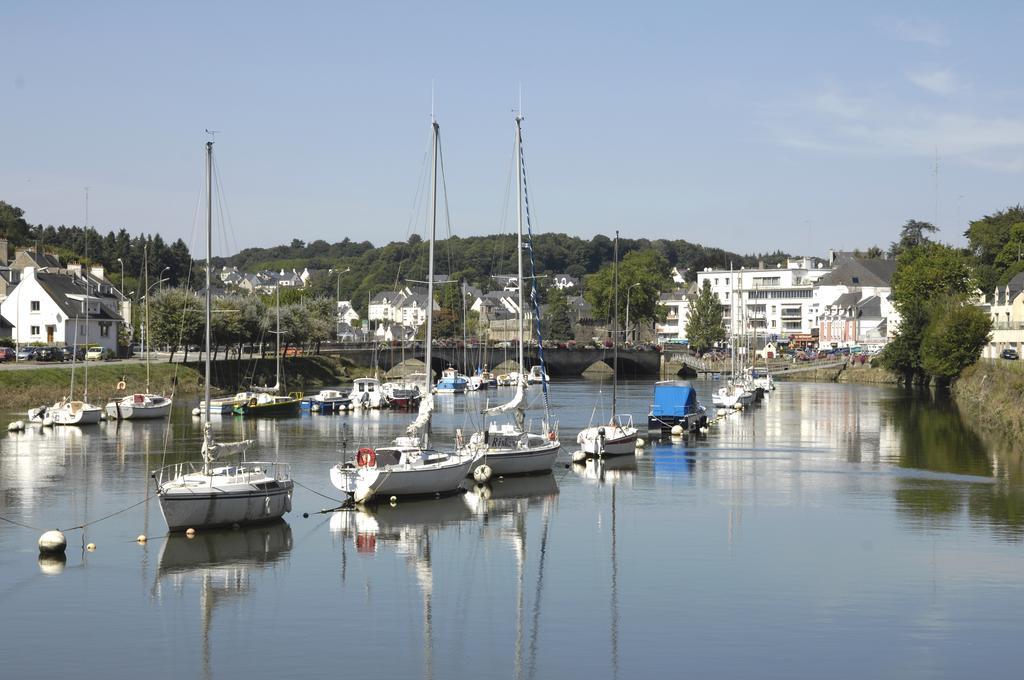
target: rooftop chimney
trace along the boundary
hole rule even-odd
[[[78,276],[82,276],[82,265],[79,263],[69,263],[67,267],[68,271],[72,274]]]
[[[94,265],[90,267],[90,272],[92,276],[102,280],[105,279],[105,268],[101,265]]]

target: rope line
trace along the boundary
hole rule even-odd
[[[296,485],[306,490],[327,500],[338,503],[344,503],[344,501],[340,500],[334,498],[321,493],[303,484],[297,480],[293,476],[292,482]]]
[[[0,521],[8,522],[13,525],[35,531],[43,531],[43,530],[33,526],[29,525],[1,516],[0,517]]]
[[[153,497],[147,496],[141,500],[127,507],[91,521],[86,522],[82,524],[60,530],[65,532],[79,529],[83,529],[87,527],[128,511],[138,506],[146,503]]]

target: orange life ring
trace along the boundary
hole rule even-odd
[[[376,461],[376,454],[374,449],[366,447],[368,448],[360,448],[357,453],[357,465],[360,467],[375,467]]]
[[[258,399],[256,397],[252,397],[248,403],[249,407],[256,407],[258,403]]]
[[[126,383],[123,379],[117,383],[116,389],[121,390],[125,390],[126,388]]]

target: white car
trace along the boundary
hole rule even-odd
[[[104,355],[104,348],[100,347],[91,347],[86,350],[85,356],[85,360],[101,360]]]

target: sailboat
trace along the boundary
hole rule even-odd
[[[172,400],[166,396],[150,393],[150,352],[146,351],[146,392],[130,394],[118,399],[112,400],[105,405],[108,418],[120,420],[131,420],[165,418],[169,414],[172,404]],[[149,328],[149,294],[146,298],[146,327]],[[146,264],[147,275],[145,285],[148,285],[148,260]]]
[[[206,143],[208,184],[205,334],[205,415],[203,426],[202,461],[177,464],[165,467],[153,473],[161,510],[170,531],[249,524],[279,519],[291,509],[293,485],[288,464],[245,461],[244,454],[253,441],[216,442],[211,433],[210,410],[210,353],[211,299],[210,279],[212,240],[212,157],[213,141]],[[237,453],[242,458],[238,464],[213,465],[219,458]]]
[[[393,496],[416,496],[455,493],[477,456],[472,452],[462,451],[448,453],[429,448],[429,427],[434,404],[434,396],[431,392],[432,314],[429,310],[426,318],[424,363],[426,367],[423,394],[417,417],[407,428],[406,435],[397,438],[392,445],[375,449],[367,447],[359,449],[356,460],[336,464],[330,470],[330,480],[335,487],[348,494],[359,504]],[[436,231],[439,142],[439,124],[433,119],[432,124],[433,161],[432,166],[431,218],[427,286],[427,300],[433,300],[434,278],[434,247]]]
[[[27,416],[30,422],[58,425],[81,425],[96,424],[100,422],[103,412],[101,408],[90,403],[88,399],[88,363],[83,361],[84,370],[83,393],[82,400],[74,400],[75,357],[77,353],[78,319],[76,315],[73,321],[75,327],[69,395],[50,406],[43,406],[28,410]],[[85,294],[81,304],[84,310],[85,328],[85,345],[88,346],[88,335],[90,310],[89,275],[84,276]],[[86,192],[85,225],[88,230],[88,192]],[[88,237],[86,243],[86,257],[88,257]]]
[[[254,388],[254,393],[245,401],[238,402],[233,408],[233,412],[237,415],[248,416],[280,416],[299,415],[301,408],[302,394],[298,392],[291,392],[287,396],[279,395],[281,371],[280,326],[280,290],[279,286],[275,288],[277,296],[276,309],[276,377],[274,386]]]
[[[618,326],[618,248],[619,236],[617,230],[614,245],[614,269],[613,286],[614,290],[613,329],[613,373],[611,411],[611,418],[608,424],[591,426],[578,433],[577,441],[585,455],[601,457],[616,455],[634,455],[638,430],[633,424],[632,414],[616,414],[616,394],[617,390],[619,333]]]
[[[512,399],[506,403],[483,410],[484,417],[510,413],[514,415],[514,421],[502,424],[492,421],[486,430],[474,433],[459,450],[478,455],[477,466],[487,464],[493,474],[506,475],[535,473],[550,470],[561,446],[555,426],[547,412],[540,433],[528,433],[525,422],[527,373],[525,367],[524,341],[525,310],[523,264],[523,224],[524,188],[521,117],[518,113],[515,119],[515,131],[517,179],[517,241],[518,263],[518,324],[517,328],[518,370],[515,384],[516,390]],[[547,403],[546,375],[541,364],[541,373],[545,378],[543,386],[546,407]],[[542,341],[537,344],[543,364]],[[539,313],[535,303],[534,314],[539,323]]]

